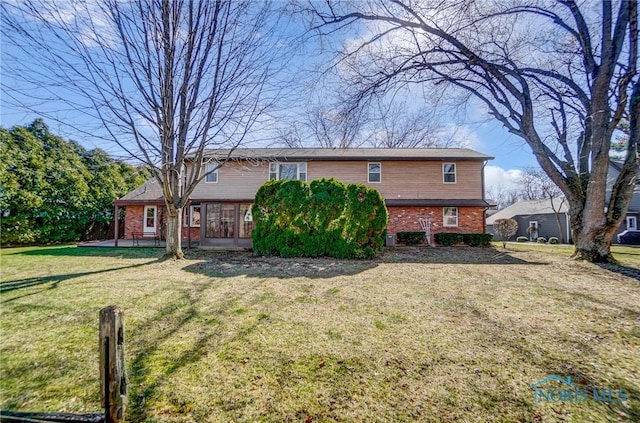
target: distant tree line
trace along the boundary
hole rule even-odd
[[[92,239],[107,236],[114,219],[113,201],[140,185],[151,176],[149,171],[112,158],[105,151],[98,149],[87,150],[74,141],[67,141],[53,134],[40,118],[27,126],[18,126],[8,129],[0,128],[0,199],[1,245],[7,246],[64,242]]]

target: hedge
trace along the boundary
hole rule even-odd
[[[398,241],[405,244],[410,245],[420,244],[424,242],[425,238],[425,233],[420,231],[401,231],[396,234]]]
[[[463,242],[464,239],[463,234],[446,232],[442,232],[434,235],[434,238],[437,243],[444,246],[451,246]]]
[[[258,254],[288,257],[312,257],[327,256],[339,258],[371,258],[382,249],[384,242],[383,235],[387,225],[388,213],[381,195],[376,189],[360,184],[352,184],[346,185],[334,179],[320,179],[310,183],[294,180],[279,180],[269,181],[262,185],[256,194],[252,210],[255,227],[252,233],[253,249]]]
[[[486,246],[490,245],[493,238],[493,234],[487,233],[468,233],[463,235],[463,242],[471,246]]]

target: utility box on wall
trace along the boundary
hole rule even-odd
[[[396,244],[396,238],[395,234],[387,234],[386,237],[385,242],[385,246],[395,246]]]

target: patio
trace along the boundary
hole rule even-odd
[[[121,247],[125,248],[129,247],[152,248],[165,248],[167,243],[163,240],[157,240],[157,241],[146,239],[133,240],[129,239],[119,239],[117,247]],[[105,240],[83,242],[78,244],[79,247],[115,247],[115,239]],[[198,246],[198,242],[191,242],[191,248]],[[182,244],[183,248],[187,248],[187,242],[184,240]]]

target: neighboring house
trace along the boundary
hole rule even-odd
[[[388,234],[395,234],[400,231],[422,231],[420,219],[431,221],[431,233],[446,232],[485,233],[485,214],[488,204],[484,199],[484,165],[493,157],[468,149],[316,149],[312,148],[290,149],[265,149],[237,149],[231,153],[230,160],[200,183],[191,195],[189,207],[185,207],[183,240],[199,241],[201,246],[251,246],[251,234],[253,227],[251,208],[255,194],[261,185],[270,179],[298,179],[308,181],[323,178],[334,178],[345,183],[361,183],[378,189],[384,198],[389,212]],[[161,235],[166,214],[160,185],[152,180],[116,201],[116,214],[122,206],[126,209],[124,235],[127,240],[135,234]],[[209,150],[206,157],[213,163],[229,156],[229,150]]]
[[[617,235],[627,230],[632,231],[636,231],[640,230],[640,226],[639,222],[640,216],[640,184],[638,180],[636,180],[633,195],[625,218],[614,237],[614,242],[617,242]],[[623,161],[610,161],[607,179],[607,201],[609,200],[612,187],[621,170],[623,165]]]
[[[560,229],[564,235],[565,242],[571,240],[568,211],[568,204],[560,198],[549,200],[520,201],[492,215],[487,218],[487,231],[493,233],[493,223],[499,218],[512,218],[518,222],[519,228],[516,236],[525,236],[534,241],[538,236],[548,238],[553,236],[561,240]],[[640,218],[640,184],[636,181],[633,195],[625,219],[618,229],[613,241],[617,243],[617,235],[627,230],[632,231],[640,230],[639,222]],[[607,180],[607,202],[609,198],[611,189],[622,167],[622,161],[610,161]],[[531,226],[532,230],[526,231]],[[556,210],[558,214],[556,219]]]
[[[568,203],[562,198],[526,201],[519,201],[488,217],[486,223],[488,232],[494,234],[496,240],[500,238],[493,230],[493,225],[496,220],[501,219],[512,219],[518,222],[518,230],[513,239],[517,237],[524,236],[534,241],[539,237],[557,237],[559,240],[564,239],[566,243],[570,238],[570,230],[568,212]]]

